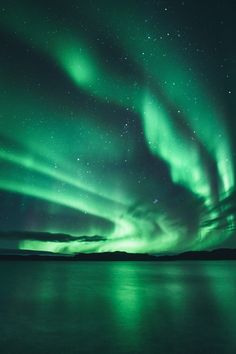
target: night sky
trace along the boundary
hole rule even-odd
[[[235,16],[236,10],[235,1],[154,1],[84,1],[51,1],[1,0],[0,9],[0,102],[0,248],[49,251],[66,253],[116,251],[162,253],[236,246],[235,138],[236,133],[235,82],[236,55],[235,41],[236,25]]]

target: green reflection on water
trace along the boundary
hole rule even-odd
[[[1,262],[0,273],[1,288],[0,297],[0,315],[3,320],[0,326],[2,353],[26,352],[39,353],[45,352],[58,353],[181,353],[234,353],[233,348],[236,348],[234,329],[236,325],[236,306],[235,302],[236,286],[235,262],[189,262],[161,263],[139,262]]]

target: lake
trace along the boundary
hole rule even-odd
[[[189,354],[193,353],[236,354],[236,261],[156,262],[58,262],[36,261],[0,261],[0,353],[72,353],[111,354],[122,353]]]

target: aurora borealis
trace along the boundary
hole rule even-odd
[[[196,1],[122,1],[116,4],[110,1],[29,1],[3,1],[0,10],[1,50],[0,173],[0,248],[26,249],[67,253],[117,251],[158,253],[205,249],[226,246],[236,246],[235,223],[236,200],[235,185],[235,109],[234,98],[235,78],[234,17],[235,5],[233,1],[206,1],[200,4]],[[13,230],[21,232],[12,236]],[[11,237],[6,236],[11,230]]]

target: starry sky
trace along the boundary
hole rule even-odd
[[[63,1],[1,0],[0,11],[0,102],[0,248],[37,250],[67,253],[117,251],[159,253],[227,247],[236,247],[235,218],[236,209],[235,174],[235,136],[236,132],[235,85],[235,1],[185,1],[129,0],[117,2],[110,1],[72,0]]]

